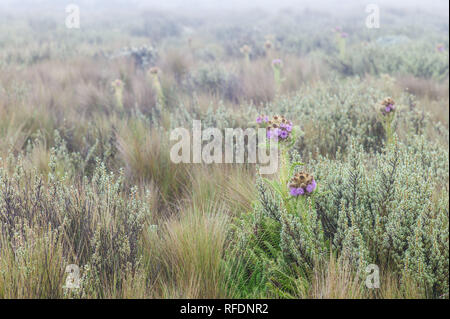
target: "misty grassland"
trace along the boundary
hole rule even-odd
[[[448,298],[449,281],[449,53],[448,14],[424,9],[382,7],[380,29],[366,29],[364,8],[340,12],[324,9],[244,9],[237,12],[206,10],[177,11],[130,8],[103,13],[81,9],[81,29],[67,29],[64,24],[65,8],[54,14],[41,8],[32,13],[21,10],[0,12],[0,298]],[[255,127],[259,115],[282,115],[296,126],[276,174],[260,176],[256,164],[174,164],[170,158],[170,131],[178,127],[191,128],[193,120],[201,120],[203,127],[230,128]],[[291,197],[287,183],[300,170],[313,176],[318,188],[306,195]],[[381,287],[372,290],[365,285],[367,264],[379,266]],[[79,265],[80,288],[66,288],[69,264]],[[379,103],[390,96],[395,102],[395,111],[386,115]]]

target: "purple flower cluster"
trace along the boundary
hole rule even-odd
[[[337,33],[342,32],[342,28],[338,26],[337,26],[333,28],[332,27],[332,31]]]
[[[306,189],[307,193],[309,193],[313,192],[316,188],[317,185],[315,180],[313,179],[311,183],[308,185],[307,185]]]
[[[312,175],[311,175],[307,173],[301,172],[294,175],[289,184],[289,192],[291,196],[293,196],[306,195],[311,193],[316,189],[317,185]]]
[[[280,139],[283,140],[287,139],[292,131],[292,122],[288,120],[286,120],[284,116],[279,116],[277,115],[267,122],[268,126],[267,127],[267,138],[276,140],[276,141]]]
[[[256,123],[260,124],[264,122],[265,123],[267,123],[269,121],[269,117],[265,115],[259,115],[256,119]]]
[[[386,115],[395,111],[395,103],[393,99],[389,97],[385,99],[381,102],[382,107],[381,110],[381,111],[383,115]]]
[[[390,112],[395,110],[395,106],[392,104],[387,104],[389,105],[385,106],[385,111],[386,113],[390,113]]]
[[[290,190],[290,195],[295,196],[304,195],[305,192],[303,188],[297,188],[291,187]]]
[[[439,52],[443,52],[445,49],[443,44],[438,44],[437,47],[437,51]]]
[[[111,86],[116,89],[119,89],[123,87],[124,85],[123,81],[119,79],[115,79],[117,80],[112,81]]]
[[[282,60],[280,59],[274,59],[272,62],[272,64],[274,67],[281,68],[283,64]]]
[[[279,127],[281,128],[269,128],[267,131],[267,138],[272,138],[276,140],[278,140],[278,138],[281,138],[283,140],[287,138],[292,130],[292,125],[288,124],[284,125]]]
[[[350,35],[347,33],[342,31],[342,28],[338,26],[337,26],[333,28],[332,27],[332,32],[336,33],[337,34],[342,38],[346,38]]]

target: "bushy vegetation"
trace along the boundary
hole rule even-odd
[[[382,273],[394,274],[402,284],[407,281],[413,280],[419,293],[424,296],[437,297],[448,294],[448,189],[442,182],[448,179],[448,169],[444,166],[449,151],[436,148],[422,137],[416,137],[410,146],[397,142],[382,153],[369,157],[362,147],[353,141],[347,155],[339,154],[337,160],[321,157],[309,163],[308,167],[320,183],[320,190],[311,197],[297,200],[295,204],[286,200],[272,188],[261,180],[258,184],[259,197],[252,215],[236,231],[241,238],[236,253],[244,258],[247,272],[251,273],[251,280],[242,284],[252,293],[261,293],[261,289],[271,296],[305,297],[310,289],[311,282],[315,275],[314,270],[330,262],[330,258],[335,258],[352,269],[363,278],[367,264],[383,265]],[[432,157],[442,159],[442,168],[429,163]],[[400,284],[399,291],[406,296],[409,292]]]
[[[66,29],[58,14],[44,14],[38,19],[18,11],[0,15],[0,221],[0,298],[449,298],[449,252],[448,17],[411,10],[387,9],[383,28],[371,30],[359,26],[361,18],[344,11],[335,16],[320,10],[244,11],[239,13],[213,12],[203,16],[197,12],[113,10],[107,16],[87,16],[80,30]],[[201,120],[203,127],[232,128],[254,127],[260,114],[286,116],[294,128],[281,143],[281,159],[277,173],[268,176],[260,175],[256,164],[175,164],[170,159],[170,130],[179,127],[191,128],[193,120]],[[366,288],[366,265],[375,264],[380,268],[380,289]],[[67,266],[74,264],[80,268],[80,287],[67,289]],[[294,177],[308,176],[308,187]],[[420,18],[421,29],[413,22]]]

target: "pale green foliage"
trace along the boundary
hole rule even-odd
[[[323,158],[312,165],[322,188],[328,190],[317,195],[316,202],[319,216],[322,221],[326,235],[332,242],[335,249],[343,251],[344,256],[350,257],[355,265],[362,271],[361,267],[369,263],[381,264],[400,275],[414,278],[432,296],[448,292],[448,169],[444,172],[426,164],[428,159],[435,155],[432,145],[424,144],[424,139],[418,136],[417,143],[422,143],[420,147],[410,147],[398,142],[387,150],[385,154],[379,154],[373,159],[369,159],[360,146],[353,144],[349,154],[335,161]],[[440,148],[439,155],[448,162],[448,152]],[[438,192],[438,199],[433,199],[433,192]],[[426,252],[433,250],[432,255]]]
[[[121,286],[126,275],[139,264],[138,243],[146,219],[149,215],[149,209],[145,202],[139,200],[136,187],[126,192],[122,172],[118,177],[108,172],[103,164],[99,163],[91,179],[85,178],[76,185],[65,184],[66,175],[57,174],[57,156],[53,155],[50,164],[50,171],[47,181],[34,170],[25,170],[21,159],[16,164],[13,156],[9,158],[5,169],[0,169],[0,228],[3,235],[0,247],[2,251],[12,244],[11,248],[16,254],[21,246],[15,246],[13,239],[26,236],[25,230],[29,228],[38,234],[48,229],[53,231],[51,235],[56,245],[50,245],[50,253],[53,254],[53,249],[63,249],[54,254],[80,266],[86,265],[85,279],[81,294],[89,296],[108,296]],[[59,259],[61,270],[65,267],[62,259]],[[59,280],[61,283],[63,273],[59,273]]]
[[[283,184],[258,182],[259,198],[251,219],[244,220],[240,227],[240,244],[235,248],[246,261],[245,266],[252,274],[252,280],[246,284],[255,287],[266,287],[268,296],[302,296],[307,289],[316,268],[329,262],[330,250],[344,262],[351,264],[354,272],[363,278],[367,264],[376,264],[385,272],[395,274],[400,282],[415,282],[426,296],[435,297],[448,293],[448,254],[449,248],[448,225],[448,166],[448,151],[429,142],[422,136],[415,136],[409,146],[395,140],[393,144],[378,154],[367,154],[361,145],[354,141],[350,144],[348,153],[338,153],[337,158],[332,160],[324,157],[311,161],[308,165],[318,184],[318,188],[311,197],[286,198],[281,192]],[[441,160],[429,166],[431,158]]]
[[[184,85],[190,90],[194,90],[200,92],[206,92],[220,97],[225,100],[232,100],[242,95],[240,84],[238,78],[234,73],[223,66],[218,66],[215,64],[203,64],[198,67],[185,81]]]
[[[327,59],[330,66],[345,75],[357,75],[361,76],[368,73],[379,75],[384,74],[411,74],[418,77],[430,78],[434,78],[438,80],[444,80],[448,75],[449,62],[448,57],[448,52],[438,52],[434,46],[427,42],[415,42],[409,41],[405,44],[396,44],[384,45],[380,38],[378,41],[363,45],[361,44],[348,51],[346,56],[337,58],[335,57]]]
[[[350,141],[354,139],[363,146],[365,151],[372,151],[379,152],[384,146],[386,137],[377,106],[380,101],[388,95],[382,87],[373,86],[369,83],[356,79],[344,80],[332,79],[332,80],[301,89],[295,96],[281,99],[272,105],[268,106],[264,113],[283,114],[303,129],[304,134],[297,142],[297,149],[302,153],[304,158],[308,157],[309,153],[316,153],[333,156],[339,151],[345,151]],[[416,102],[410,94],[404,93],[400,96],[394,98],[398,107],[395,118],[392,124],[393,130],[402,131],[402,138],[426,132],[438,135],[443,135],[443,139],[448,137],[448,130],[431,121],[429,114],[419,110]]]
[[[238,236],[237,244],[233,251],[240,262],[239,266],[246,272],[250,273],[250,278],[242,279],[243,285],[240,289],[242,293],[248,296],[254,296],[289,297],[302,296],[310,285],[312,270],[326,260],[327,250],[323,236],[322,227],[313,206],[312,198],[294,200],[296,201],[288,204],[273,187],[269,187],[267,183],[259,179],[258,186],[259,199],[255,205],[254,212],[238,223],[238,228],[232,233]]]

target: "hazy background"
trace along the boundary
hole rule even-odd
[[[153,0],[94,0],[90,1],[86,0],[75,1],[53,0],[38,0],[34,1],[30,0],[0,0],[0,9],[2,13],[16,11],[27,11],[32,14],[42,11],[50,12],[48,11],[58,12],[68,4],[77,4],[85,10],[92,10],[100,12],[107,10],[119,10],[131,11],[151,8],[180,11],[184,12],[191,11],[199,13],[198,10],[230,10],[235,11],[253,9],[257,8],[269,11],[279,10],[284,8],[305,9],[311,9],[325,11],[338,15],[345,12],[356,10],[363,8],[369,3],[377,4],[381,7],[406,8],[413,10],[425,10],[439,15],[448,16],[449,1],[443,0],[435,0],[431,1],[411,0],[390,1],[386,0],[373,1],[349,0],[334,1],[330,0],[254,0],[250,1],[232,0],[223,1],[219,0],[167,0],[163,1]]]

